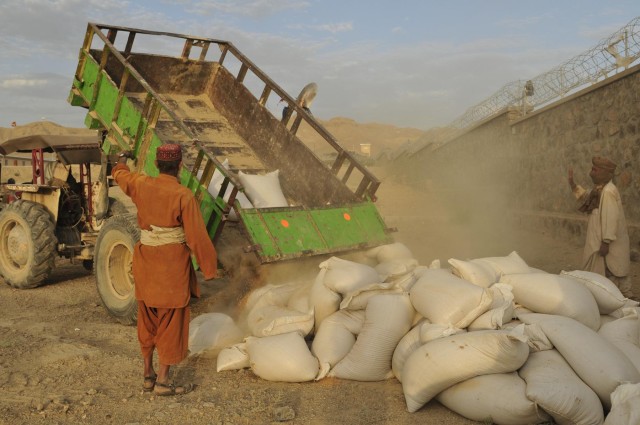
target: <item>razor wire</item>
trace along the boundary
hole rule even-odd
[[[629,67],[640,59],[640,17],[636,17],[625,26],[609,37],[600,41],[597,46],[576,56],[547,72],[527,81],[519,80],[508,83],[487,99],[471,107],[461,116],[452,122],[449,127],[463,129],[475,123],[485,119],[509,107],[519,107],[524,114],[575,91],[579,88],[588,84],[594,84]]]

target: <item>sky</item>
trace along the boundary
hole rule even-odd
[[[426,130],[447,125],[463,114],[466,109],[486,99],[509,82],[533,78],[593,47],[640,15],[640,0],[540,0],[533,2],[506,0],[135,0],[1,0],[0,5],[0,127],[8,127],[12,121],[22,124],[45,119],[69,126],[82,127],[86,109],[69,106],[67,99],[88,22],[186,34],[229,41],[294,98],[308,82],[318,83],[318,93],[311,109],[316,118],[326,120],[336,117],[350,118],[362,123],[381,123]],[[271,98],[268,106],[276,115],[281,105]],[[179,57],[180,50],[161,54]]]

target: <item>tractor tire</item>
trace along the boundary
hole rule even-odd
[[[140,237],[140,230],[137,224],[136,216],[132,214],[114,216],[108,220],[101,229],[97,239],[94,254],[94,271],[96,279],[98,293],[104,306],[110,314],[123,324],[132,325],[136,323],[137,315],[137,302],[135,296],[135,289],[132,271],[132,263],[134,247]]]
[[[55,236],[55,225],[50,214],[43,205],[25,200],[20,200],[7,205],[0,213],[0,274],[8,284],[16,288],[24,289],[37,287],[43,284],[55,267],[57,240]]]

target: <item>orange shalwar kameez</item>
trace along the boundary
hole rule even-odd
[[[112,174],[119,187],[132,199],[137,208],[137,219],[140,229],[151,230],[151,225],[170,228],[182,226],[184,230],[186,243],[174,243],[157,246],[146,246],[139,242],[134,246],[133,261],[133,275],[135,282],[135,295],[138,302],[138,336],[143,357],[147,356],[157,347],[160,363],[167,365],[177,364],[186,357],[188,349],[188,333],[190,316],[189,301],[191,296],[200,297],[200,287],[190,258],[193,253],[206,280],[217,277],[217,253],[209,237],[197,202],[189,189],[181,185],[176,177],[165,174],[153,177],[131,172],[125,164],[118,163],[113,169]]]

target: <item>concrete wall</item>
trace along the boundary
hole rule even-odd
[[[614,182],[620,190],[632,240],[632,251],[640,252],[640,64],[540,110],[523,115],[516,109],[506,110],[480,123],[434,151],[420,151],[396,166],[400,173],[414,181],[423,181],[432,189],[446,194],[455,214],[460,214],[462,220],[467,215],[481,212],[499,221],[508,219],[520,226],[543,227],[561,236],[583,238],[587,218],[577,212],[567,181],[568,167],[574,167],[576,182],[588,188],[591,184],[589,176],[592,155],[602,155],[610,158],[619,165]]]

